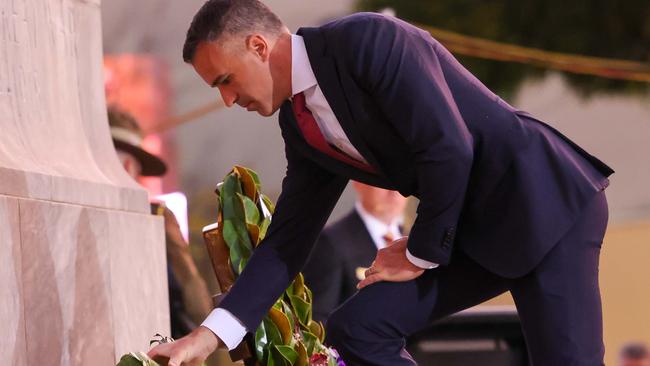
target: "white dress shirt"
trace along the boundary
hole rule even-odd
[[[387,244],[384,238],[385,235],[389,234],[392,238],[397,239],[403,236],[400,229],[403,222],[403,217],[399,217],[393,220],[391,223],[387,224],[366,211],[358,200],[355,205],[355,209],[363,222],[374,243],[378,250],[385,248]]]
[[[311,111],[325,139],[330,143],[336,146],[341,150],[352,157],[367,164],[367,162],[351,143],[347,137],[317,82],[314,72],[309,61],[303,37],[298,35],[291,35],[292,55],[291,75],[292,95],[304,92],[306,107]],[[234,349],[242,340],[247,331],[241,322],[228,311],[217,307],[212,311],[201,325],[209,329],[219,337],[230,350]],[[427,269],[436,268],[437,264],[412,256],[407,249],[406,254],[409,261],[420,268]],[[382,232],[379,236],[383,243],[382,237],[386,232]],[[400,237],[400,233],[394,237]]]

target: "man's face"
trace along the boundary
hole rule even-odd
[[[389,217],[393,219],[404,213],[407,202],[407,198],[403,197],[399,192],[366,185],[359,182],[353,181],[353,187],[357,193],[363,206],[367,211],[376,216]]]
[[[243,40],[227,40],[223,42],[203,42],[197,48],[192,64],[196,71],[210,87],[218,88],[225,105],[229,107],[236,104],[250,111],[255,111],[264,116],[270,116],[278,109],[287,96],[277,90],[279,83],[274,83],[269,60],[271,50],[267,39],[260,35],[252,35]]]

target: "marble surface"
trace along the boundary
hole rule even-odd
[[[66,0],[52,1],[0,0],[0,13],[0,126],[0,174],[8,179],[0,179],[0,194],[147,213],[147,194],[123,170],[117,158],[109,135],[103,89],[102,45],[99,1]]]
[[[2,340],[0,340],[0,364],[21,366],[28,365],[27,358],[25,327],[25,319],[23,289],[22,258],[20,238],[18,200],[0,196],[0,320],[3,325]]]
[[[4,325],[0,343],[0,365],[114,365],[123,353],[148,350],[150,340],[155,333],[169,334],[168,302],[163,221],[150,214],[147,193],[125,173],[117,158],[109,135],[103,88],[100,0],[0,0],[0,132],[0,282],[0,321]]]

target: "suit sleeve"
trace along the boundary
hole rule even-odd
[[[343,266],[341,255],[335,249],[326,233],[327,229],[321,235],[317,241],[308,261],[302,271],[305,277],[305,281],[313,293],[313,311],[314,319],[320,321],[325,321],[330,313],[339,305],[342,303]]]
[[[346,178],[332,174],[296,152],[290,145],[283,129],[287,162],[287,170],[282,185],[282,190],[266,237],[256,249],[247,265],[219,306],[232,314],[243,324],[249,332],[254,332],[269,309],[281,295],[303,266],[321,230],[348,182]]]
[[[377,15],[365,14],[342,28],[339,35],[346,63],[360,87],[369,93],[386,119],[410,148],[410,153],[416,166],[419,203],[416,220],[409,236],[408,249],[414,257],[443,265],[448,264],[460,213],[463,205],[473,157],[472,137],[459,111],[445,78],[442,64],[444,61],[436,50],[441,46],[426,33],[401,21]]]

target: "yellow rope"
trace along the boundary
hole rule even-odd
[[[553,52],[507,44],[479,38],[467,36],[425,25],[417,25],[427,31],[453,53],[468,56],[501,61],[515,62],[527,64],[574,73],[599,76],[606,78],[650,82],[650,63],[645,63],[622,60],[583,56]]]

